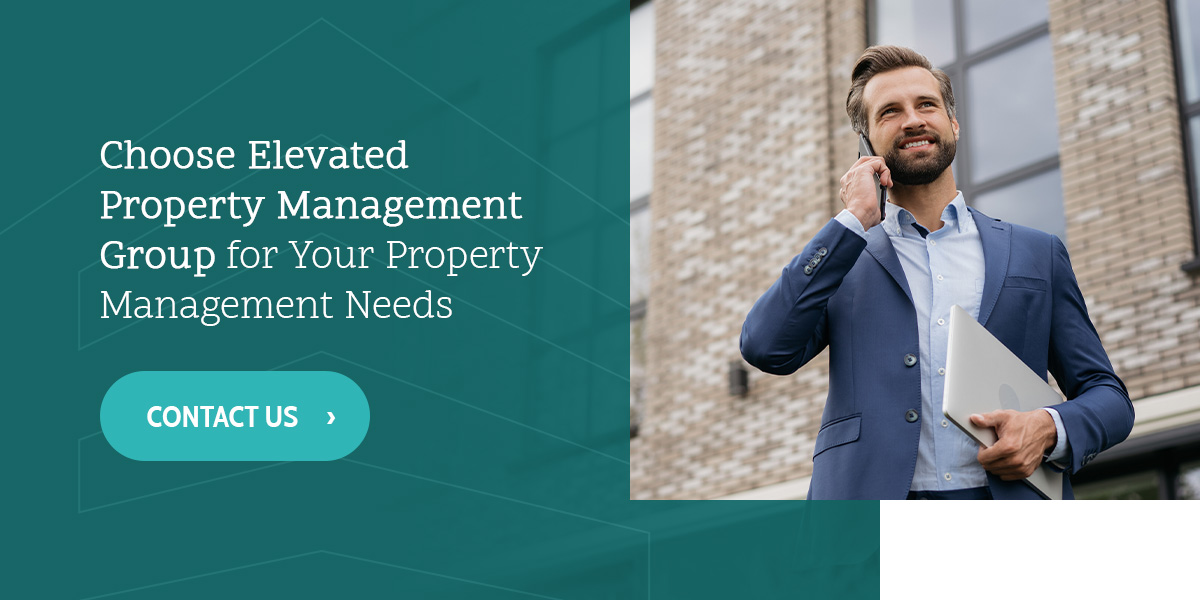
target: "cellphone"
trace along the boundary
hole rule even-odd
[[[885,208],[887,197],[887,188],[881,185],[878,173],[874,173],[873,177],[876,185],[879,204],[880,217],[881,222],[886,215]],[[865,135],[860,133],[859,157],[868,156],[876,156],[868,139]]]

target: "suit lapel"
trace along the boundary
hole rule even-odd
[[[1005,279],[1010,258],[1011,242],[1011,226],[1007,223],[995,220],[971,208],[970,212],[974,218],[981,240],[985,262],[985,282],[980,305],[979,322],[985,326],[996,303]]]
[[[905,273],[897,255],[882,225],[870,229],[867,233],[867,251],[878,261],[905,293],[910,303],[914,302],[912,296]]]

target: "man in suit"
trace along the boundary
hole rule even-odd
[[[1133,409],[1124,385],[1115,374],[1088,315],[1063,242],[1053,235],[990,218],[966,206],[950,168],[959,134],[949,78],[914,50],[893,46],[869,47],[854,67],[846,108],[855,131],[867,135],[879,157],[861,157],[841,179],[840,197],[846,208],[822,228],[751,310],[742,329],[741,350],[747,362],[770,374],[791,374],[829,346],[830,390],[814,451],[809,499],[1010,499],[1039,497],[1021,481],[1047,460],[1070,475],[1106,449],[1126,438],[1133,425]],[[960,304],[1037,374],[1051,372],[1069,401],[1052,407],[1025,412],[1002,410],[971,417],[975,425],[994,428],[1000,441],[984,450],[943,418],[941,408],[950,306]],[[880,214],[873,175],[890,190],[886,217]],[[1072,498],[1069,477],[1064,477],[1064,498]]]

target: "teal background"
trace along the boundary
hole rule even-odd
[[[877,597],[878,503],[630,502],[626,396],[628,385],[628,7],[622,2],[464,1],[388,5],[99,4],[7,6],[0,22],[5,70],[2,215],[4,430],[5,465],[3,595],[20,598],[403,597],[436,598],[722,598]],[[333,462],[136,462],[113,451],[99,431],[99,404],[109,386],[128,372],[177,371],[337,371],[356,381],[371,403],[371,427],[360,448]],[[420,245],[544,245],[534,273],[466,272],[455,278],[421,270],[235,270],[198,279],[186,272],[110,271],[99,264],[99,248],[108,240],[221,249],[231,240],[284,247],[289,239],[385,248],[387,239]],[[144,221],[100,221],[101,189],[132,195],[266,195],[268,212],[278,189],[328,195],[522,195],[525,220],[409,222],[394,230],[368,221],[259,221],[247,229],[233,221],[187,221],[170,230]],[[453,297],[452,319],[228,320],[213,328],[188,320],[128,321],[98,318],[100,289],[150,295],[338,295],[346,289]],[[407,144],[408,171],[248,171],[248,140],[275,140],[291,145]],[[109,171],[99,165],[99,148],[111,138],[150,146],[233,146],[239,168],[228,171]]]
[[[370,418],[369,403],[356,383],[340,373],[305,371],[141,371],[119,378],[103,397],[99,415],[104,439],[112,448],[127,458],[145,461],[319,461],[341,459],[358,447],[368,431]],[[218,407],[227,419],[218,425]],[[187,410],[194,411],[194,424],[187,416]],[[209,405],[207,413],[198,410]]]

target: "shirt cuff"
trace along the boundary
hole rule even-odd
[[[1065,429],[1060,415],[1054,408],[1043,407],[1042,409],[1049,413],[1054,422],[1057,434],[1057,440],[1054,447],[1045,458],[1045,461],[1053,463],[1060,468],[1065,468],[1065,466],[1058,463],[1069,456],[1069,446]]]
[[[865,239],[867,234],[861,222],[848,209],[844,209],[835,216],[835,220],[861,237]]]

